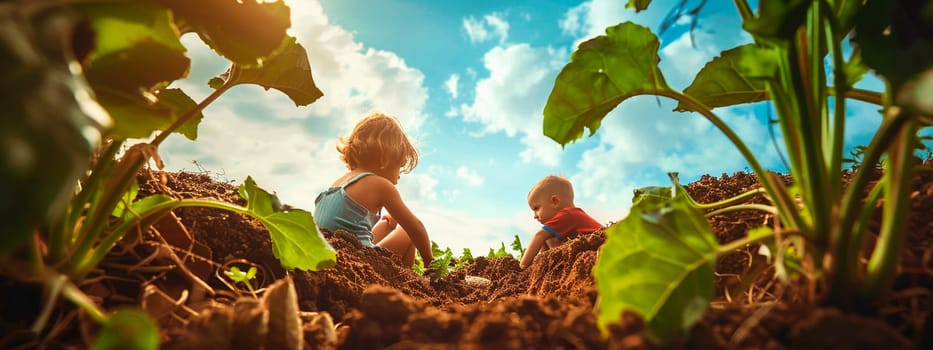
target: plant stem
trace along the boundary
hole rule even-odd
[[[139,144],[132,147],[116,165],[113,173],[105,184],[100,197],[92,202],[85,221],[81,228],[77,244],[66,264],[63,268],[63,272],[69,273],[73,278],[84,274],[74,274],[76,267],[81,265],[88,257],[88,253],[103,233],[115,207],[135,179],[136,174],[149,158],[141,148],[148,146],[144,144]],[[101,249],[99,245],[97,249]]]
[[[230,76],[225,84],[214,91],[197,105],[197,106],[176,120],[171,126],[160,132],[150,144],[157,147],[173,132],[186,123],[200,112],[220,96],[236,84]],[[230,71],[236,70],[236,64],[234,64]]]
[[[717,248],[717,256],[724,254],[730,253],[736,250],[744,247],[750,244],[758,242],[767,237],[757,236],[750,236],[746,235],[746,236],[729,242]]]
[[[751,10],[749,5],[746,0],[733,0],[742,18],[743,22],[753,19],[753,13]]]
[[[766,193],[765,188],[760,187],[745,192],[736,196],[712,203],[697,203],[691,196],[686,196],[686,200],[694,207],[701,210],[708,210],[731,205],[743,202],[761,193]]]
[[[704,216],[708,218],[714,216],[723,214],[731,212],[747,210],[757,210],[765,212],[772,214],[778,214],[778,210],[775,207],[768,205],[751,203],[753,204],[749,204],[737,205],[726,207],[704,214]]]
[[[67,251],[78,237],[74,236],[78,233],[76,225],[79,219],[85,211],[85,207],[97,193],[103,180],[110,174],[114,163],[114,157],[123,144],[122,140],[113,140],[100,154],[90,175],[81,187],[76,196],[72,198],[67,207],[65,216],[59,227],[52,229],[48,241],[49,248],[47,261],[53,265],[60,264],[71,251]]]
[[[75,269],[74,275],[79,276],[83,276],[90,272],[109,252],[111,247],[131,229],[145,229],[152,225],[171,210],[182,207],[207,207],[227,210],[240,214],[251,214],[247,209],[236,205],[214,200],[196,199],[183,199],[179,200],[171,200],[161,203],[150,208],[133,219],[125,221],[112,231],[108,236],[101,240],[100,244],[88,258],[83,260]]]
[[[36,334],[40,334],[47,323],[52,311],[57,303],[58,297],[64,285],[68,280],[66,275],[58,275],[49,279],[44,283],[48,288],[48,294],[43,308],[33,325],[31,331]]]
[[[673,91],[664,90],[653,92],[658,95],[674,99],[683,104],[690,110],[697,111],[724,133],[729,140],[734,144],[749,164],[752,169],[758,176],[759,181],[766,192],[770,194],[779,213],[790,215],[783,219],[789,229],[795,230],[799,229],[797,225],[803,222],[794,203],[790,198],[786,191],[782,191],[783,187],[778,186],[775,179],[769,175],[758,162],[755,156],[735,132],[705,106],[700,102],[689,96]]]
[[[97,322],[103,324],[108,320],[109,316],[102,310],[98,308],[97,304],[76,286],[70,282],[66,282],[62,292],[65,297],[83,309]]]
[[[897,139],[888,152],[890,165],[889,169],[890,175],[887,180],[884,198],[883,217],[882,225],[876,245],[868,264],[866,277],[861,296],[865,302],[874,305],[888,289],[894,280],[896,269],[906,236],[905,227],[910,207],[909,196],[911,188],[913,173],[913,140],[918,128],[917,122],[908,118],[907,124],[899,133]]]
[[[846,102],[844,97],[836,97],[833,102],[834,113],[833,122],[827,127],[828,137],[832,143],[829,152],[828,171],[830,176],[829,182],[833,203],[837,203],[841,199],[842,185],[841,177],[842,169],[842,158],[844,145]],[[837,34],[837,24],[831,10],[827,8],[825,12],[829,14],[826,19],[828,40],[831,44],[831,53],[833,61],[833,72],[834,84],[840,96],[846,96],[850,87],[847,81],[847,75],[844,68],[845,64],[840,40],[834,40]],[[838,203],[833,208],[838,210]],[[829,5],[820,1],[821,5]],[[833,214],[838,215],[838,211]]]

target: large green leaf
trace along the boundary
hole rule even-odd
[[[759,1],[759,5],[758,16],[743,22],[744,29],[760,38],[775,40],[791,40],[796,30],[802,25],[806,23],[807,18],[806,14],[809,7],[813,2],[809,0],[778,0],[776,1]]]
[[[294,38],[289,38],[282,51],[267,60],[260,66],[249,68],[235,67],[234,80],[227,84],[254,84],[262,86],[266,89],[274,88],[284,93],[298,106],[309,105],[324,95],[314,83],[311,70],[306,51]],[[220,77],[226,79],[231,79],[229,71]]]
[[[190,65],[185,48],[180,41],[178,30],[175,26],[170,12],[163,8],[143,2],[116,2],[112,3],[91,3],[83,4],[77,8],[89,21],[95,33],[95,44],[84,66],[88,79],[97,92],[99,87],[129,93],[137,93],[151,90],[159,85],[163,86],[170,82],[186,76]]]
[[[280,48],[286,37],[286,31],[290,26],[290,10],[283,1],[266,2],[230,0],[155,0],[159,3],[171,9],[183,22],[184,27],[197,32],[203,41],[221,55],[240,65],[254,65]]]
[[[276,210],[277,197],[258,187],[252,177],[248,177],[239,188],[240,195],[248,201],[247,210],[269,230],[272,241],[273,254],[278,258],[285,269],[317,270],[334,266],[336,262],[336,253],[317,229],[311,213],[298,209],[283,211]]]
[[[114,117],[116,123],[109,136],[115,139],[140,138],[148,138],[154,131],[167,129],[181,117],[195,108],[198,104],[180,89],[162,89],[155,96],[156,100],[152,101],[136,94],[118,93],[112,90],[105,90],[98,94],[98,99]],[[190,119],[173,132],[181,134],[191,140],[197,140],[197,128],[204,115],[199,111],[195,117]]]
[[[755,45],[749,44],[724,51],[704,66],[697,75],[692,83],[684,90],[684,94],[694,98],[711,108],[721,107],[761,101],[768,98],[765,81],[750,76],[740,67],[743,60],[743,53],[748,53],[755,49]],[[683,103],[679,103],[674,111],[690,111]]]
[[[861,53],[865,64],[873,69],[891,83],[895,102],[930,116],[933,115],[933,105],[929,102],[933,87],[933,4],[928,1],[906,1],[868,0],[856,18],[856,30],[855,41],[861,48]]]
[[[633,206],[639,206],[643,207],[647,206],[652,207],[663,205],[669,202],[672,196],[672,187],[652,186],[650,187],[645,187],[634,190],[633,203],[632,201]]]
[[[145,138],[150,137],[153,131],[160,130],[172,124],[176,117],[170,107],[147,99],[137,94],[122,92],[114,90],[105,90],[98,87],[97,100],[108,112],[113,118],[115,124],[107,136],[116,140],[123,140],[131,138]]]
[[[659,44],[657,37],[646,28],[630,22],[626,22],[606,29],[606,34],[582,43],[571,56],[571,62],[563,68],[557,78],[544,110],[544,134],[563,145],[582,137],[584,127],[589,128],[591,136],[599,128],[601,120],[621,102],[632,96],[670,90],[657,66],[657,51]]]
[[[619,321],[624,310],[631,310],[643,317],[647,324],[647,335],[658,341],[666,341],[685,335],[691,326],[701,317],[713,295],[714,266],[718,245],[708,223],[701,212],[691,207],[683,190],[665,201],[658,201],[661,192],[651,189],[642,193],[650,196],[652,200],[640,200],[632,207],[629,216],[607,229],[607,240],[602,249],[593,271],[600,297],[598,308],[601,327]]]
[[[0,209],[5,219],[3,232],[0,236],[0,253],[26,241],[40,224],[58,221],[69,198],[73,195],[75,183],[85,174],[91,156],[111,122],[110,117],[93,98],[93,93],[82,76],[68,44],[73,39],[90,39],[75,29],[76,25],[63,11],[51,10],[31,18],[24,17],[27,13],[11,3],[0,7],[0,91],[0,158]]]
[[[163,89],[158,92],[159,103],[172,109],[172,122],[174,123],[179,118],[196,109],[197,103],[181,89],[172,88],[174,89]],[[189,119],[173,132],[181,134],[190,140],[196,141],[198,134],[198,127],[203,118],[203,113],[199,110],[196,115]],[[164,130],[171,125],[166,125],[158,130]]]
[[[85,71],[99,101],[114,119],[114,128],[109,136],[115,139],[140,138],[149,137],[153,131],[166,129],[184,112],[177,109],[183,101],[177,92],[167,92],[176,99],[165,99],[170,103],[159,103],[159,99],[149,93],[187,75],[190,64],[170,12],[165,9],[148,3],[130,2],[126,3],[89,3],[78,6],[78,10],[87,18],[93,29],[95,36],[94,45],[84,63]],[[190,139],[193,131],[189,128],[183,131]]]

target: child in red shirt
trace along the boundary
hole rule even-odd
[[[528,195],[528,204],[535,215],[535,219],[543,224],[542,228],[533,236],[523,256],[520,264],[522,268],[528,267],[540,250],[556,246],[565,241],[567,236],[573,233],[588,234],[603,228],[601,224],[591,217],[581,209],[574,206],[572,184],[565,178],[557,176],[547,176],[532,187]]]

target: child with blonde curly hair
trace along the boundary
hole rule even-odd
[[[406,266],[413,266],[416,249],[427,267],[433,259],[430,242],[424,225],[411,211],[402,199],[396,186],[401,173],[409,173],[417,166],[419,155],[395,118],[377,112],[370,114],[358,122],[349,136],[338,138],[337,149],[349,171],[334,181],[331,187],[319,194],[315,201],[314,217],[318,227],[331,231],[342,229],[356,236],[363,245],[369,247],[378,246],[387,249],[400,257]],[[389,214],[382,217],[381,212],[384,207]]]

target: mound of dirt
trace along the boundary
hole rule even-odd
[[[819,306],[818,287],[804,283],[781,284],[755,244],[744,247],[717,260],[715,300],[684,340],[661,346],[640,335],[645,325],[636,315],[627,313],[604,332],[599,329],[595,312],[598,296],[591,273],[606,237],[603,231],[570,237],[566,244],[541,252],[530,267],[522,271],[516,259],[476,257],[471,264],[436,281],[416,273],[385,249],[364,247],[346,232],[324,232],[324,236],[337,252],[337,266],[320,271],[284,271],[273,255],[268,231],[253,218],[217,209],[205,208],[180,208],[147,231],[124,238],[81,288],[105,309],[128,305],[146,310],[161,326],[164,349],[242,347],[230,339],[251,339],[249,334],[263,328],[251,323],[263,318],[254,310],[264,307],[242,284],[236,284],[220,272],[234,266],[259,269],[255,285],[259,295],[283,280],[291,280],[300,315],[305,349],[420,349],[424,348],[507,349],[777,349],[793,348],[846,349],[933,348],[933,223],[929,222],[933,208],[933,175],[920,174],[914,184],[912,213],[908,225],[908,238],[894,292],[878,314],[852,315]],[[244,205],[233,184],[217,181],[206,174],[143,171],[139,173],[140,196],[164,194],[179,198],[211,198]],[[758,187],[754,174],[740,173],[718,177],[705,176],[685,188],[700,203],[714,202]],[[712,217],[711,225],[721,244],[746,236],[749,229],[770,223],[773,218],[757,212],[736,212]],[[63,346],[85,346],[94,324],[81,311],[67,306],[57,315],[56,343]],[[35,287],[9,288],[10,281],[5,280],[0,310],[39,310],[10,305],[10,300],[34,300]],[[6,314],[4,320],[30,319],[21,315]],[[764,202],[759,194],[751,202]]]

